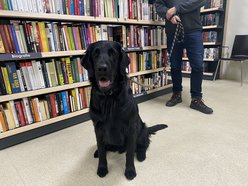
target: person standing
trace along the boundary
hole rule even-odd
[[[169,52],[171,49],[177,25],[181,22],[184,29],[184,36],[182,42],[175,42],[173,50],[170,55],[171,73],[172,80],[173,86],[173,92],[172,96],[169,101],[166,102],[166,106],[170,107],[182,102],[182,74],[181,69],[182,63],[183,49],[186,48],[191,68],[190,82],[190,86],[191,100],[190,108],[194,109],[206,114],[210,114],[213,113],[213,109],[209,107],[203,102],[202,95],[203,64],[203,57],[204,51],[202,33],[202,27],[200,17],[200,8],[205,5],[205,0],[156,0],[156,10],[158,15],[166,20],[165,28],[166,32],[167,40],[167,48]]]

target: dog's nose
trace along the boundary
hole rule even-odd
[[[101,73],[107,72],[107,68],[108,70],[107,65],[108,64],[102,64],[98,65],[98,69],[97,67],[98,72],[103,72]]]

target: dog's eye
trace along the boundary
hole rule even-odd
[[[114,48],[110,48],[108,51],[108,55],[111,56],[117,56],[118,54],[118,53]]]
[[[100,49],[98,48],[97,48],[93,51],[93,54],[92,54],[94,58],[97,58],[98,57],[100,53]]]

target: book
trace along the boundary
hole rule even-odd
[[[9,80],[12,92],[13,93],[17,93],[21,92],[20,85],[18,78],[17,73],[15,62],[6,62],[5,64],[7,69]]]
[[[0,95],[6,95],[7,94],[7,90],[5,84],[6,83],[3,83],[4,82],[4,78],[2,69],[0,69],[0,81],[1,83],[2,82],[1,84],[0,82],[0,91]]]
[[[0,109],[0,120],[1,128],[2,132],[6,132],[8,129],[8,125],[6,119],[6,117],[4,111],[1,111]]]
[[[9,78],[8,75],[7,67],[1,67],[1,69],[4,81],[5,86],[8,94],[12,94],[12,91]]]

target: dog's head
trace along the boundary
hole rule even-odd
[[[92,44],[87,48],[86,53],[82,60],[81,64],[88,72],[89,80],[91,81],[92,87],[97,88],[100,92],[106,93],[110,91],[115,87],[117,87],[118,83],[122,82],[127,80],[126,69],[130,63],[129,59],[127,55],[120,44],[116,42],[106,41],[99,41]]]

